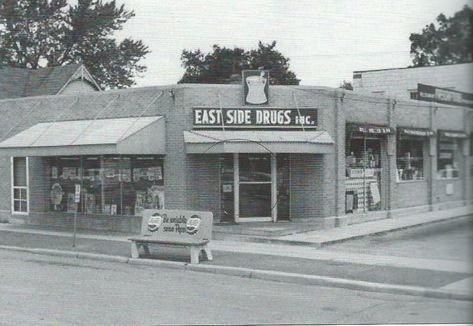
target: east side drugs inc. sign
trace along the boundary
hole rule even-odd
[[[193,123],[195,128],[288,128],[292,129],[297,128],[302,128],[313,129],[317,127],[317,109],[312,108],[294,109],[270,108],[193,108]]]

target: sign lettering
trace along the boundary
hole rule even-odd
[[[426,101],[435,102],[453,105],[457,105],[473,107],[473,94],[453,90],[429,85],[421,84],[419,83],[417,87],[418,92],[419,100]]]
[[[225,108],[221,109],[215,108],[194,108],[194,127],[199,128],[246,128],[250,127],[257,128],[317,128],[317,109],[309,109],[305,108],[300,110],[294,109],[266,108]]]

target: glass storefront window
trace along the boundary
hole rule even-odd
[[[424,171],[423,167],[424,157],[424,141],[421,139],[411,139],[408,138],[404,139],[397,139],[397,181],[424,180]]]
[[[163,160],[157,156],[84,156],[82,157],[52,157],[49,164],[51,187],[51,209],[55,211],[70,212],[78,211],[85,214],[126,215],[140,215],[145,208],[164,208],[164,193]],[[81,184],[81,202],[77,208],[74,201],[75,184]]]
[[[439,178],[457,178],[459,175],[458,159],[460,154],[459,151],[459,140],[454,138],[446,138],[439,135],[438,142],[438,157],[437,164],[438,174]]]
[[[369,138],[365,136],[355,136],[347,132],[346,145],[346,212],[351,213],[382,210],[381,197],[381,138],[373,137]]]

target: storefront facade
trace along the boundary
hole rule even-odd
[[[213,212],[215,223],[246,223],[266,221],[308,221],[319,224],[321,228],[379,218],[403,212],[426,211],[469,204],[472,199],[469,150],[471,117],[466,108],[364,96],[342,90],[315,87],[258,85],[261,79],[254,79],[245,87],[238,85],[179,85],[121,90],[84,95],[35,97],[0,101],[1,126],[0,152],[1,194],[0,212],[2,218],[35,224],[69,228],[74,212],[78,211],[78,227],[86,229],[138,232],[140,223],[142,209],[155,208],[208,210]],[[81,187],[80,203],[74,203],[74,191],[77,184]]]

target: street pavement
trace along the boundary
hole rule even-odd
[[[191,324],[358,324],[375,323],[379,324],[396,323],[470,323],[473,319],[472,301],[443,300],[397,294],[379,293],[269,281],[233,276],[194,272],[74,258],[48,256],[4,250],[0,250],[0,325],[112,325]]]

